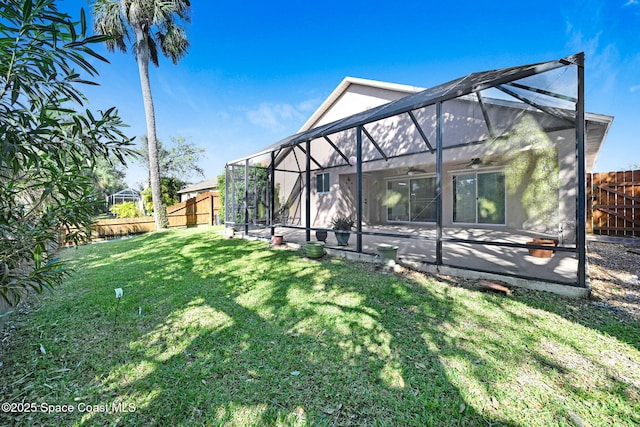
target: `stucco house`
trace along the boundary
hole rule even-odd
[[[592,169],[613,120],[611,116],[584,112],[583,54],[553,61],[475,73],[429,89],[346,77],[301,128],[299,132],[245,158],[227,163],[228,194],[242,188],[244,196],[227,203],[226,222],[244,227],[245,234],[290,233],[290,239],[310,240],[312,231],[330,228],[331,218],[348,215],[356,220],[354,244],[344,249],[359,253],[375,253],[375,245],[381,241],[397,243],[402,261],[435,266],[438,272],[447,267],[517,280],[526,279],[589,288],[585,274],[584,175]],[[543,261],[529,255],[533,237],[551,238],[559,243],[551,259]]]
[[[195,184],[188,185],[179,190],[178,193],[180,197],[180,202],[184,202],[201,194],[208,192],[219,193],[217,181],[217,177],[209,180],[202,181]]]

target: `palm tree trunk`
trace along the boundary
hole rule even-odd
[[[150,181],[152,193],[152,199],[156,229],[166,228],[167,224],[166,213],[166,209],[162,202],[162,198],[156,133],[155,114],[150,85],[148,68],[149,62],[149,52],[147,43],[142,30],[138,28],[135,28],[137,43],[137,52],[136,56],[138,65],[141,86],[146,118]]]

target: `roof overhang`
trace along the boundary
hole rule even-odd
[[[606,138],[614,118],[613,116],[590,113],[585,113],[586,130],[585,147],[586,154],[585,165],[587,173],[592,172],[603,144]]]
[[[352,85],[359,85],[372,88],[382,89],[399,93],[414,94],[426,90],[424,88],[407,85],[379,81],[352,77],[347,76],[342,81],[302,126],[297,132],[300,133],[311,129],[334,104],[337,100],[347,92]]]

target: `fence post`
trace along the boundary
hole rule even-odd
[[[210,210],[209,211],[209,226],[211,226],[215,225],[214,201],[213,194],[213,193],[209,193],[209,201],[208,205]]]

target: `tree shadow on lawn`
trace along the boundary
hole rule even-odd
[[[501,319],[488,316],[478,316],[482,328],[493,328],[499,335],[512,337],[511,346],[523,348],[538,372],[545,373],[544,378],[533,378],[528,371],[520,382],[541,386],[549,394],[549,389],[545,384],[556,384],[559,388],[555,397],[557,402],[577,402],[587,414],[590,410],[589,403],[610,399],[609,407],[600,408],[602,418],[605,414],[610,418],[593,420],[604,425],[619,424],[623,425],[640,423],[640,355],[637,351],[640,343],[640,323],[628,316],[603,310],[592,305],[588,299],[574,299],[548,293],[513,287],[511,297],[481,292],[478,286],[462,280],[464,287],[484,296],[484,303],[493,306],[485,313],[502,313]],[[440,278],[453,286],[461,286],[455,279]],[[571,415],[566,413],[575,424],[575,412]],[[613,409],[619,402],[625,403],[617,409]],[[511,325],[516,325],[520,331],[514,329]]]
[[[640,322],[632,316],[622,311],[616,311],[607,306],[599,306],[596,300],[590,299],[578,299],[566,298],[541,292],[534,292],[523,290],[516,290],[514,297],[521,302],[531,307],[554,313],[566,319],[584,326],[614,337],[640,351]]]
[[[553,395],[546,397],[543,373],[547,368],[540,360],[535,367],[522,357],[531,348],[541,361],[548,354],[537,350],[538,340],[519,331],[524,325],[532,331],[538,327],[537,319],[509,317],[518,313],[498,309],[496,300],[459,288],[425,283],[393,275],[380,275],[372,267],[331,260],[318,262],[301,259],[299,252],[268,250],[265,243],[217,239],[207,240],[198,234],[159,235],[121,246],[124,252],[112,256],[123,265],[118,272],[109,272],[98,252],[85,264],[89,274],[106,274],[109,279],[88,291],[86,282],[69,291],[68,309],[76,310],[58,325],[64,329],[64,322],[89,322],[96,333],[79,361],[90,379],[79,392],[97,402],[137,402],[137,412],[118,414],[86,414],[83,424],[224,425],[480,425],[489,423],[500,425],[552,424],[566,416],[566,411]],[[104,310],[104,298],[113,299],[113,287],[126,287],[116,335],[112,332],[115,308],[97,318],[92,310]],[[517,385],[523,377],[527,382],[519,393],[508,393],[505,387]],[[80,414],[53,416],[56,420],[80,422]],[[92,292],[79,305],[73,292]],[[526,410],[537,419],[524,419],[518,414]],[[62,394],[60,404],[69,403],[69,395]],[[504,367],[516,365],[515,374]],[[138,306],[143,306],[143,317],[138,316]],[[495,310],[478,310],[478,305]]]
[[[187,238],[183,243],[195,245],[185,254],[163,255],[162,263],[181,263],[180,276],[188,278],[190,274],[211,280],[207,286],[188,287],[183,281],[180,299],[163,293],[172,292],[169,287],[160,289],[152,306],[165,305],[164,323],[144,324],[137,333],[134,318],[121,319],[133,330],[116,345],[125,357],[111,362],[108,376],[102,378],[98,387],[100,394],[121,400],[145,402],[135,413],[121,415],[120,422],[126,425],[142,423],[260,425],[280,423],[298,425],[479,425],[486,421],[461,395],[458,387],[451,383],[440,356],[440,346],[450,346],[440,334],[440,326],[453,320],[456,310],[451,299],[434,294],[422,287],[407,285],[393,276],[375,277],[377,273],[369,270],[363,278],[360,268],[340,262],[301,261],[299,252],[268,250],[264,243],[217,239],[211,246]],[[89,418],[88,423],[113,422],[113,415],[96,414]],[[513,425],[497,417],[490,417],[495,425]],[[206,269],[196,261],[204,257],[209,264]],[[167,273],[161,269],[150,273],[160,276]],[[362,282],[369,279],[375,283],[369,287]],[[162,243],[152,249],[162,253]],[[139,266],[152,269],[154,263]],[[346,277],[337,275],[346,269]],[[235,262],[238,269],[229,268]]]

